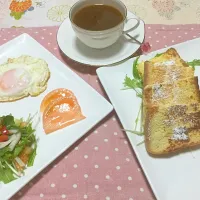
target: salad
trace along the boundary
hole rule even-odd
[[[0,117],[0,182],[6,184],[24,175],[24,170],[28,167],[33,166],[36,154],[37,146],[37,141],[35,135],[34,136],[35,129],[33,129],[33,118],[29,117],[25,122],[23,119],[15,119],[11,114],[4,116]]]

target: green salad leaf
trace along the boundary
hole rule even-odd
[[[11,115],[6,115],[8,116],[4,116],[0,118],[1,123],[2,125],[7,127],[11,126],[15,124],[14,119],[15,118]]]
[[[139,146],[145,143],[145,140],[144,140],[140,142],[136,145]]]
[[[20,130],[22,134],[21,138],[19,142],[16,146],[13,153],[13,156],[16,157],[21,153],[26,146],[32,146],[30,145],[35,144],[36,140],[35,135],[33,134],[35,130],[33,129],[32,129],[31,125],[27,125],[29,126],[25,127]]]
[[[13,157],[17,157],[23,150],[25,146],[26,145],[18,145],[20,144],[16,145],[16,146],[13,153]]]
[[[4,165],[4,166],[0,164],[0,181],[1,181],[5,184],[6,184],[16,179],[16,178],[13,173],[13,172],[9,167]]]
[[[135,134],[139,136],[144,136],[144,132],[137,131],[129,130],[123,130],[134,134]]]
[[[126,75],[126,76],[123,83],[124,87],[124,89],[131,89],[135,90],[137,96],[141,98],[142,98],[142,93],[143,83],[142,79],[139,74],[137,66],[138,66],[138,61],[139,57],[137,57],[134,62],[133,65],[132,73],[133,77],[134,78],[131,78]]]
[[[154,56],[156,57],[160,57],[163,53],[158,53]]]
[[[133,70],[132,68],[133,74],[132,72],[133,78],[131,78],[126,75],[123,83],[126,90],[127,89],[133,89],[138,97],[142,98],[143,94],[142,95],[143,87],[143,81],[139,74],[138,67],[137,69],[138,63],[138,61],[139,57],[137,57],[134,62],[133,65]],[[134,134],[140,136],[144,136],[144,133],[142,129],[142,126],[141,124],[140,131],[137,131],[138,122],[140,122],[142,124],[142,103],[141,101],[141,105],[137,115],[137,117],[135,121],[135,126],[134,130],[123,130]]]
[[[141,81],[138,79],[131,79],[130,77],[126,76],[124,80],[124,86],[130,88],[130,89],[134,89],[138,88],[142,89],[143,86]]]
[[[193,61],[187,62],[188,65],[194,68],[197,66],[200,66],[200,60],[198,59],[194,59]]]
[[[7,147],[6,147],[0,150],[0,158],[2,158],[6,153],[10,151],[11,150]]]
[[[140,79],[140,77],[137,66],[138,66],[138,64],[139,56],[138,56],[133,63],[133,77],[136,79]]]
[[[36,145],[32,152],[29,158],[27,166],[29,166],[27,167],[33,166],[35,158],[37,154],[36,151],[37,147]]]
[[[132,79],[127,76],[126,76],[124,80],[124,84],[123,82],[125,89],[124,87],[124,91],[126,89],[131,89],[135,90],[137,96],[141,98],[142,98],[142,92],[137,89],[140,88],[141,90],[141,82],[136,79]]]

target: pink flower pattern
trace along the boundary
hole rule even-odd
[[[153,0],[152,6],[157,10],[161,12],[169,12],[173,11],[174,6],[175,4],[174,0]]]
[[[162,16],[169,20],[173,18],[173,16],[174,12],[180,10],[180,9],[176,4],[174,0],[153,0],[152,2],[152,6],[155,10],[156,9],[160,16]]]

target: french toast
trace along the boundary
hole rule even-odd
[[[143,76],[143,120],[146,150],[149,154],[156,155],[164,155],[189,147],[200,145],[200,95],[198,81],[198,77],[194,75],[194,69],[181,59],[175,49],[171,48],[164,53],[154,58],[149,61],[143,62],[143,75],[140,70],[140,75]]]
[[[166,154],[185,148],[195,146],[200,144],[200,103],[194,103],[192,104],[180,104],[169,106],[148,106],[146,109],[146,118],[144,127],[145,135],[145,144],[147,152],[154,155],[159,155]]]
[[[182,67],[177,65],[165,66],[161,65],[155,66],[154,65],[152,62],[146,61],[144,64],[144,78],[143,83],[145,88],[146,85],[150,85],[162,83],[172,83],[178,80],[179,79],[184,79],[190,77],[194,77],[194,69],[191,67]]]
[[[143,93],[143,101],[144,105],[148,104],[153,105],[160,105],[160,106],[164,105],[181,104],[194,103],[200,102],[200,96],[198,82],[198,78],[196,77],[189,77],[191,78],[181,79],[172,83],[162,83],[150,85],[148,85],[144,88]]]
[[[189,65],[183,60],[182,60],[180,56],[174,48],[169,48],[168,50],[160,55],[153,58],[148,61],[151,61],[155,66],[159,65],[166,66],[175,65],[181,67],[189,67]],[[142,79],[144,75],[144,61],[143,61],[137,65],[137,68],[139,73]]]

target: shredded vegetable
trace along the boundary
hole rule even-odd
[[[9,183],[14,180],[20,177],[24,174],[24,170],[28,167],[33,166],[36,154],[37,148],[37,142],[35,134],[34,135],[35,129],[33,127],[33,119],[37,116],[30,117],[25,121],[22,119],[16,119],[11,115],[7,115],[0,117],[0,182],[3,182],[5,184]],[[37,121],[38,124],[38,118]]]

